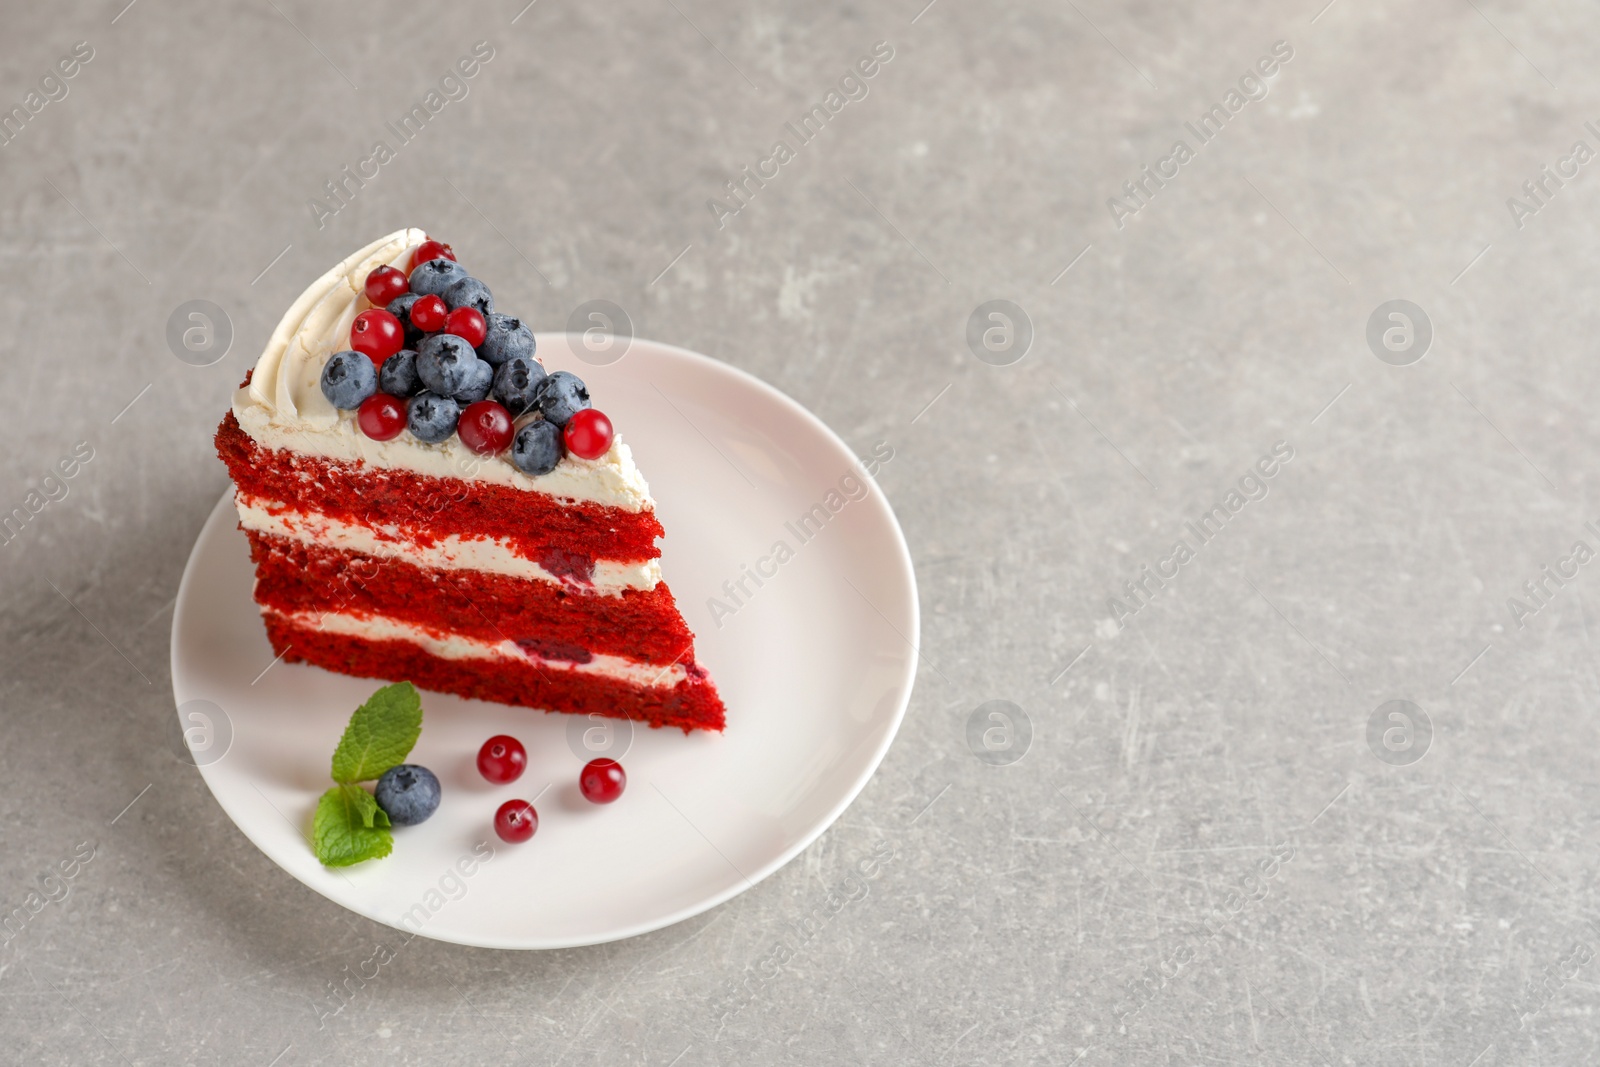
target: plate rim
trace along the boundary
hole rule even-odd
[[[517,951],[539,951],[607,944],[648,934],[694,918],[748,891],[787,865],[824,835],[840,818],[876,774],[900,730],[913,693],[920,656],[921,625],[920,602],[914,566],[903,529],[887,495],[875,477],[869,477],[870,490],[885,510],[897,565],[895,574],[907,589],[911,633],[900,635],[910,647],[892,718],[860,774],[819,819],[791,844],[757,869],[720,890],[668,914],[620,927],[604,935],[534,939],[513,943],[416,932],[429,939],[468,947]],[[822,419],[780,389],[738,366],[681,346],[633,336],[627,346],[646,345],[730,376],[790,410],[837,449],[859,464],[857,453]],[[234,490],[231,481],[198,530],[179,581],[169,639],[169,672],[177,710],[187,703],[179,694],[179,639],[202,541],[224,508],[231,508]],[[274,865],[330,903],[390,929],[402,928],[335,898],[276,859],[220,797],[210,778],[210,765],[195,765],[216,803],[251,844]],[[534,338],[560,338],[576,353],[572,339],[584,336],[567,331],[540,331]]]

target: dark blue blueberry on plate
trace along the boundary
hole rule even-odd
[[[415,825],[428,819],[438,808],[441,797],[441,788],[437,777],[429,770],[418,765],[402,764],[388,770],[379,778],[375,788],[375,800],[396,827]]]

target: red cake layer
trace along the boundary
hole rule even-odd
[[[702,669],[692,668],[688,679],[671,688],[638,686],[614,679],[544,668],[532,659],[525,664],[501,660],[440,658],[405,640],[371,641],[357,637],[324,633],[269,613],[264,616],[273,651],[289,662],[305,662],[341,673],[394,681],[409,680],[420,688],[506,704],[577,714],[595,714],[644,722],[654,727],[671,726],[722,731],[725,708]]]
[[[640,562],[660,557],[655,541],[664,531],[652,511],[636,513],[588,502],[564,501],[546,494],[480,481],[425,476],[413,472],[339,462],[282,450],[264,449],[245,433],[230,410],[216,431],[215,444],[237,487],[248,495],[284,502],[313,500],[317,511],[333,519],[360,525],[394,525],[409,539],[428,546],[449,535],[506,539],[518,554],[546,565],[549,570],[585,573],[595,559]]]
[[[380,615],[432,629],[490,641],[531,639],[656,664],[693,664],[692,637],[665,582],[650,590],[626,590],[619,596],[573,591],[546,581],[521,579],[478,571],[427,569],[397,558],[367,556],[247,530],[257,571],[256,601],[282,612],[332,612]]]

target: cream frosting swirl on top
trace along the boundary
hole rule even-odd
[[[263,447],[286,450],[341,462],[358,462],[375,467],[406,470],[430,476],[481,480],[636,512],[653,509],[649,490],[619,433],[606,454],[592,461],[568,455],[549,473],[533,477],[516,468],[506,456],[483,457],[469,451],[456,435],[436,444],[425,443],[406,433],[383,443],[361,433],[354,412],[336,410],[321,392],[320,376],[329,356],[347,348],[353,318],[370,305],[364,294],[365,279],[372,270],[387,263],[405,271],[411,254],[427,237],[423,231],[410,227],[376,241],[346,258],[306,289],[284,315],[259,358],[248,385],[235,391],[232,408],[241,428]]]
[[[349,256],[308,287],[283,316],[256,365],[248,390],[252,400],[266,409],[291,418],[298,417],[306,426],[325,429],[334,425],[340,414],[320,391],[320,375],[329,355],[346,347],[352,322],[361,309],[366,276],[379,266],[392,265],[404,270],[409,254],[427,238],[422,230],[408,228],[387,236]]]

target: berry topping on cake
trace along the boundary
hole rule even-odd
[[[377,370],[371,359],[356,351],[342,351],[334,354],[324,366],[320,380],[321,390],[331,405],[342,410],[358,409],[362,403],[378,391]]]
[[[597,804],[609,804],[621,796],[626,786],[626,774],[618,762],[609,758],[599,758],[589,762],[582,770],[579,781],[580,790],[585,799]]]
[[[547,420],[559,426],[564,426],[577,411],[591,407],[589,393],[583,381],[575,375],[565,371],[557,371],[546,378],[542,384],[537,399],[538,408]]]
[[[369,357],[375,365],[404,348],[404,335],[399,319],[385,309],[373,308],[356,315],[351,327],[350,342],[351,348]]]
[[[493,297],[487,286],[476,278],[465,277],[449,286],[442,294],[446,303],[452,310],[464,307],[473,307],[486,317],[493,312]]]
[[[529,840],[537,830],[538,816],[534,807],[525,800],[510,800],[501,805],[495,814],[494,823],[496,832],[501,839],[509,843],[520,843]]]
[[[477,766],[484,778],[493,784],[507,784],[519,778],[525,769],[527,760],[524,746],[515,738],[508,735],[497,735],[485,741],[477,756]]]
[[[535,349],[535,340],[531,329],[518,318],[498,313],[490,313],[487,317],[487,336],[479,347],[479,357],[498,366],[514,358],[520,357],[532,360]]]
[[[501,364],[495,372],[493,387],[494,396],[516,416],[520,416],[534,408],[541,386],[547,375],[543,367],[530,357],[516,356]]]
[[[564,442],[569,452],[582,458],[592,460],[600,458],[609,450],[613,437],[613,429],[609,420],[603,413],[593,408],[585,408],[574,413],[563,428]]]
[[[408,348],[395,353],[378,368],[378,387],[380,391],[396,397],[407,398],[421,391],[423,387],[416,369],[417,352]]]
[[[378,307],[385,307],[400,296],[409,292],[409,283],[405,273],[392,266],[385,265],[377,268],[368,274],[364,286],[365,295],[372,304]]]
[[[462,412],[457,428],[457,432],[463,444],[472,451],[481,455],[496,455],[512,443],[513,427],[511,418],[505,407],[492,400],[481,400],[471,404]]]
[[[341,410],[356,411],[359,431],[372,440],[391,441],[407,428],[420,443],[439,444],[458,434],[466,449],[481,455],[499,455],[522,472],[536,476],[552,472],[567,455],[591,461],[607,455],[615,435],[608,417],[592,409],[587,386],[578,376],[562,370],[550,375],[535,356],[536,342],[530,326],[520,318],[496,312],[490,288],[460,265],[449,246],[429,238],[416,248],[409,273],[381,262],[369,270],[364,281],[365,298],[376,306],[355,315],[350,328],[350,351],[335,354],[324,366],[321,384],[328,401]],[[364,355],[368,368],[351,360]]]
[[[445,441],[455,432],[460,413],[460,406],[454,398],[425,391],[411,398],[408,404],[408,428],[413,436],[426,443],[439,443]]]
[[[516,432],[512,449],[512,460],[517,468],[530,475],[536,476],[549,473],[558,465],[565,451],[560,428],[539,416]]]
[[[437,777],[425,767],[409,764],[401,764],[387,770],[378,780],[373,794],[378,805],[396,826],[416,825],[427,820],[438,808],[441,797],[441,788]]]
[[[419,347],[416,366],[423,385],[428,389],[442,396],[454,395],[468,384],[472,365],[479,362],[471,345],[464,339],[451,334],[436,334],[426,338]]]
[[[468,272],[451,258],[438,257],[422,262],[410,272],[409,283],[411,292],[420,295],[441,295],[456,282],[469,277]]]
[[[413,268],[417,265],[436,258],[444,258],[454,261],[456,257],[450,245],[429,238],[420,244],[414,253],[411,261]]]
[[[410,308],[412,325],[425,334],[444,330],[448,309],[442,297],[435,295],[419,296],[413,293],[411,298],[414,302]]]
[[[485,400],[491,393],[494,372],[494,368],[482,360],[478,360],[470,364],[465,382],[461,388],[454,394],[455,398],[463,404],[470,404]]]
[[[392,440],[405,430],[407,425],[407,411],[404,400],[382,391],[368,398],[359,407],[357,421],[362,432],[369,438],[380,441]]]
[[[484,342],[487,331],[485,315],[474,306],[463,306],[452,309],[446,316],[444,330],[448,333],[463,338],[475,349]]]

